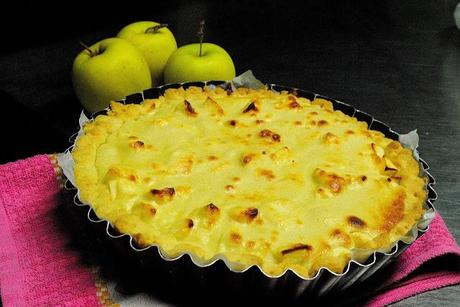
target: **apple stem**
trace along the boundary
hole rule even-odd
[[[160,24],[156,25],[152,27],[147,28],[145,31],[145,33],[157,33],[160,29],[168,26],[168,24]]]
[[[197,34],[199,38],[200,42],[199,55],[201,58],[202,54],[202,48],[204,37],[204,30],[205,22],[206,21],[202,20],[200,22],[199,30]]]
[[[90,57],[92,57],[96,55],[93,50],[90,49],[87,45],[80,41],[79,44],[89,53]]]

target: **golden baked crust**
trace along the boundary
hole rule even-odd
[[[162,97],[138,104],[125,105],[113,102],[107,115],[99,116],[84,126],[84,135],[79,137],[72,153],[75,163],[75,177],[81,200],[89,204],[100,218],[106,219],[121,232],[130,234],[140,246],[159,245],[166,255],[173,257],[185,252],[192,253],[204,263],[222,255],[233,263],[233,269],[240,270],[255,264],[271,276],[278,276],[288,268],[305,278],[313,276],[322,266],[340,274],[352,257],[354,249],[383,250],[406,234],[421,217],[426,196],[426,179],[419,177],[419,166],[409,150],[377,131],[369,130],[367,124],[333,109],[331,102],[319,98],[312,101],[284,92],[239,88],[231,94],[220,88],[215,89],[193,87],[186,89],[168,89]]]

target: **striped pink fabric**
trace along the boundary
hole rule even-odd
[[[66,247],[68,241],[65,235],[59,231],[53,211],[57,203],[59,188],[54,171],[49,159],[46,155],[42,155],[0,166],[0,278],[1,298],[4,306],[98,306],[95,284],[90,270],[79,264],[78,254]]]
[[[430,225],[430,229],[404,252],[398,258],[396,264],[397,270],[385,281],[382,289],[368,302],[368,306],[384,306],[399,301],[403,299],[426,291],[460,283],[460,268],[457,267],[455,271],[450,270],[424,273],[423,269],[412,275],[410,274],[431,260],[450,254],[457,259],[457,264],[459,263],[460,255],[460,248],[448,230],[441,216],[438,213]]]

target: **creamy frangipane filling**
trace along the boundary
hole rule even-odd
[[[385,249],[408,232],[421,217],[426,196],[425,179],[419,177],[419,167],[410,150],[403,148],[399,142],[386,138],[382,133],[368,129],[367,124],[333,109],[332,104],[324,99],[310,100],[284,92],[241,88],[231,93],[221,88],[168,89],[159,99],[146,100],[140,105],[113,103],[108,114],[99,116],[87,124],[72,153],[75,163],[75,174],[81,200],[90,204],[99,217],[107,220],[121,232],[130,234],[140,246],[158,245],[166,255],[173,257],[187,251],[206,263],[221,255],[233,263],[234,269],[243,269],[251,265],[259,265],[268,275],[277,276],[289,268],[304,277],[311,277],[323,266],[340,273],[351,258],[354,248],[373,250]]]

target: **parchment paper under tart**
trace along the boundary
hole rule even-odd
[[[314,297],[318,298],[334,293],[342,292],[365,281],[377,271],[393,260],[426,231],[435,214],[433,203],[437,197],[436,193],[433,188],[435,181],[433,177],[428,171],[429,167],[425,161],[420,158],[417,151],[418,136],[415,130],[407,134],[399,134],[384,123],[375,119],[371,115],[359,110],[348,104],[319,94],[295,88],[273,84],[268,84],[268,88],[276,92],[286,91],[300,97],[304,97],[309,99],[322,98],[331,101],[335,109],[367,123],[369,128],[381,132],[388,138],[400,141],[403,146],[412,150],[414,158],[420,163],[420,176],[428,178],[426,188],[428,196],[424,206],[425,212],[419,222],[403,237],[385,250],[372,251],[368,250],[353,250],[353,256],[342,273],[338,274],[322,266],[312,278],[304,278],[288,268],[281,274],[274,276],[267,274],[259,266],[254,265],[241,269],[239,263],[233,263],[220,254],[205,262],[192,253],[185,253],[173,258],[169,257],[156,245],[141,248],[137,246],[135,241],[130,235],[118,233],[108,221],[98,218],[89,204],[82,203],[79,199],[79,190],[74,186],[73,163],[71,152],[77,138],[83,133],[82,128],[85,123],[101,114],[105,114],[107,110],[90,115],[90,119],[82,112],[80,119],[80,129],[70,141],[74,144],[56,158],[66,178],[65,188],[74,193],[72,210],[77,210],[85,214],[87,223],[91,224],[93,230],[104,234],[119,250],[128,249],[135,254],[138,262],[141,266],[155,268],[164,267],[168,273],[161,278],[170,278],[173,283],[184,276],[196,279],[198,286],[206,289],[225,279],[232,281],[226,284],[231,285],[237,292],[257,288],[258,295],[275,295],[295,300]],[[145,99],[159,98],[168,88],[187,88],[191,86],[221,86],[230,91],[236,87],[247,87],[256,89],[265,86],[253,76],[249,70],[231,82],[217,81],[180,83],[161,86],[128,96],[121,102],[126,103],[140,103]]]

